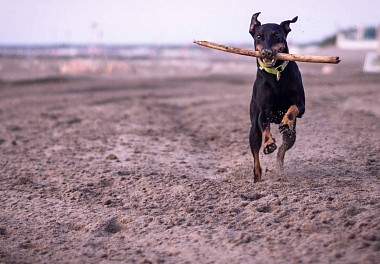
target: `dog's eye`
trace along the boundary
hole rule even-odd
[[[275,33],[274,36],[274,38],[278,39],[279,37],[280,39],[280,34],[279,33]]]
[[[259,35],[257,35],[256,38],[256,40],[261,40],[263,38]]]

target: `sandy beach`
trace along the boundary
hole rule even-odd
[[[270,155],[261,154],[264,182],[253,184],[253,160],[249,146],[249,106],[256,69],[256,60],[235,55],[224,55],[201,58],[138,60],[75,58],[0,58],[0,263],[378,263],[380,256],[380,75],[363,73],[364,52],[353,52],[330,49],[314,51],[319,54],[341,56],[342,62],[338,65],[299,63],[306,94],[306,114],[297,122],[297,141],[285,158],[284,171],[280,174],[275,171],[276,152]],[[277,127],[273,125],[274,137],[282,142]]]

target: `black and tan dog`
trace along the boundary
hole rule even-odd
[[[270,123],[279,124],[279,129],[282,134],[283,142],[278,151],[277,158],[277,168],[281,170],[284,160],[285,152],[291,148],[294,144],[296,139],[296,118],[301,118],[305,111],[305,96],[300,72],[296,63],[292,61],[275,60],[276,53],[289,53],[288,47],[286,39],[288,34],[291,30],[289,24],[297,21],[297,17],[291,20],[284,21],[279,24],[262,24],[256,19],[260,13],[256,13],[252,17],[249,33],[251,34],[254,40],[255,49],[261,53],[261,57],[257,61],[258,66],[257,75],[253,88],[253,92],[250,107],[251,128],[249,137],[251,150],[254,158],[254,182],[260,182],[262,174],[259,158],[259,151],[263,142],[263,150],[264,154],[269,154],[276,150],[277,147],[274,139],[271,134]]]

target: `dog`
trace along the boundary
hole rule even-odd
[[[260,182],[262,178],[262,172],[259,159],[259,151],[263,142],[263,154],[269,154],[273,152],[277,149],[276,142],[271,133],[270,123],[279,124],[279,129],[283,139],[282,145],[278,148],[276,169],[281,171],[284,161],[285,154],[294,144],[296,140],[296,119],[301,118],[305,111],[305,97],[301,75],[297,64],[293,61],[287,61],[277,60],[274,56],[278,53],[289,53],[287,42],[288,33],[291,31],[290,24],[296,22],[298,17],[284,21],[279,24],[270,23],[262,25],[258,20],[259,11],[252,16],[249,32],[253,38],[255,50],[260,52],[260,56],[257,60],[257,76],[253,86],[252,98],[250,105],[250,112],[251,126],[249,138],[250,146],[254,161],[254,182]]]

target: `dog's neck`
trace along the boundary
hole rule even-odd
[[[276,76],[276,80],[279,81],[281,77],[281,74],[285,69],[288,64],[289,61],[283,61],[282,64],[279,65],[275,67],[265,67],[263,62],[262,61],[258,59],[259,69],[267,72],[271,74],[277,75]]]

